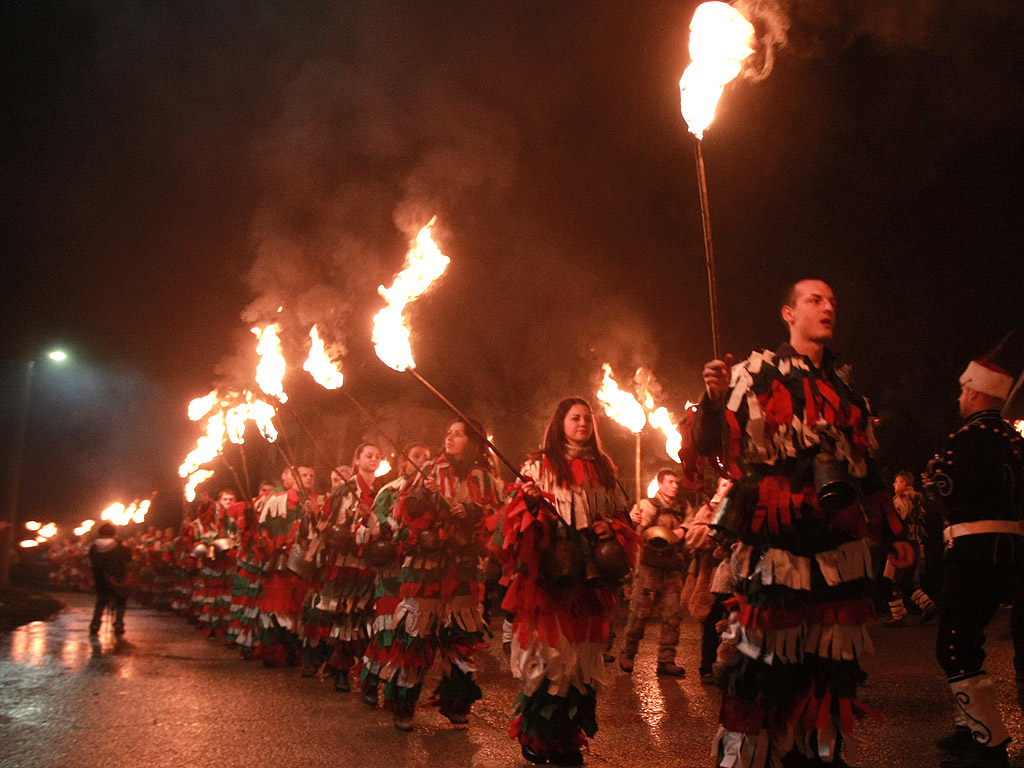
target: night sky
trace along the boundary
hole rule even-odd
[[[651,368],[672,411],[700,395],[700,367],[712,350],[693,140],[679,113],[678,80],[687,62],[687,25],[697,3],[651,0],[528,2],[108,2],[15,0],[0,11],[4,79],[2,376],[3,466],[11,467],[12,439],[27,360],[58,344],[74,356],[61,368],[40,360],[32,384],[19,517],[78,523],[112,502],[159,493],[155,517],[169,525],[182,510],[176,468],[199,434],[185,416],[186,403],[218,386],[252,387],[256,342],[248,328],[281,312],[293,412],[281,415],[298,452],[327,472],[296,418],[314,432],[329,461],[347,460],[358,441],[377,434],[341,394],[324,392],[300,370],[310,323],[344,351],[345,388],[372,411],[397,443],[423,438],[436,447],[449,416],[420,385],[376,360],[369,325],[381,302],[375,290],[400,271],[411,234],[437,214],[436,238],[452,262],[444,278],[412,310],[413,348],[420,373],[493,430],[499,447],[517,462],[536,443],[555,402],[571,394],[593,395],[605,360],[624,383],[639,364]],[[1014,0],[912,0],[748,2],[760,34],[789,27],[770,75],[760,83],[741,78],[728,88],[704,141],[725,348],[738,356],[785,339],[777,308],[783,286],[806,275],[828,280],[840,301],[835,348],[878,413],[882,456],[890,470],[919,470],[955,421],[956,375],[1021,320],[1019,249],[1024,122],[1024,10]],[[605,420],[602,434],[625,479],[632,478],[632,437]],[[245,445],[254,480],[277,473],[274,450],[253,434]],[[645,480],[668,461],[653,432],[645,442]],[[221,466],[208,491],[234,482]]]

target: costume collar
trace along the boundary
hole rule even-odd
[[[820,366],[816,366],[809,357],[798,353],[790,343],[787,341],[779,345],[776,352],[777,357],[781,358],[798,357],[802,358],[808,365],[812,369],[816,367],[823,370],[827,369],[831,369],[835,367],[835,356],[830,347],[825,347],[823,353],[822,361]]]
[[[566,454],[569,459],[575,459],[594,460],[595,458],[593,451],[589,446],[584,446],[578,447],[567,444],[565,446]]]

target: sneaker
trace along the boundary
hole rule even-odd
[[[684,668],[672,662],[658,662],[656,673],[659,676],[664,676],[678,678],[685,677],[686,672]]]
[[[924,624],[932,620],[938,613],[938,608],[933,604],[923,610],[919,620],[919,624]]]
[[[624,656],[619,659],[619,665],[622,670],[627,673],[632,673],[634,666],[634,662],[633,658]]]
[[[361,700],[363,704],[371,708],[376,708],[378,705],[378,698],[377,689],[364,692]]]
[[[414,731],[412,717],[410,716],[395,715],[394,720],[394,726],[396,730],[403,732],[409,732]]]

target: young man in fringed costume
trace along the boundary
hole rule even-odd
[[[700,453],[726,459],[729,472],[739,480],[724,503],[736,513],[734,531],[741,545],[733,550],[733,570],[740,574],[740,595],[731,602],[731,632],[738,637],[737,654],[721,676],[724,692],[715,747],[719,767],[845,765],[840,754],[843,740],[866,709],[856,702],[856,690],[865,678],[859,659],[872,649],[866,623],[873,617],[871,542],[887,547],[902,527],[871,457],[876,447],[868,403],[853,390],[828,347],[835,322],[835,302],[831,288],[819,280],[802,280],[788,290],[781,313],[791,338],[775,352],[756,352],[732,369],[721,359],[706,364],[703,374],[707,390],[694,419],[694,438]],[[903,560],[912,553],[907,542],[896,542],[895,550]]]

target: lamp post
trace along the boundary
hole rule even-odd
[[[13,557],[16,519],[21,479],[25,439],[26,435],[32,384],[36,361],[33,357],[27,363],[24,374],[24,380],[14,433],[12,448],[11,473],[6,490],[3,512],[3,529],[0,533],[0,588],[9,586],[10,574]],[[47,359],[60,363],[67,359],[67,354],[59,349],[46,354]]]

